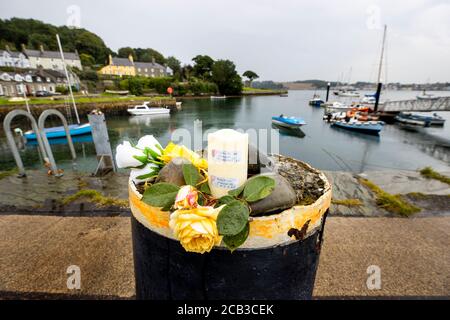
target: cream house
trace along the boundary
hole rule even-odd
[[[30,68],[36,69],[40,67],[44,69],[57,70],[64,70],[63,63],[60,53],[57,51],[50,51],[44,50],[43,46],[40,46],[40,50],[30,50],[23,47],[23,52],[27,57],[30,64]],[[64,57],[66,65],[70,67],[75,67],[82,70],[81,60],[77,52],[64,52]]]

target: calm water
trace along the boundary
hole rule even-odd
[[[265,97],[251,97],[228,99],[224,101],[211,101],[207,99],[187,100],[183,102],[183,110],[169,116],[107,117],[110,138],[113,148],[123,140],[137,141],[138,138],[146,134],[154,134],[164,146],[167,143],[176,129],[185,129],[192,133],[195,119],[202,120],[204,130],[225,128],[258,129],[272,129],[271,116],[280,114],[304,117],[307,123],[302,130],[304,135],[290,135],[280,131],[279,153],[303,160],[320,169],[331,170],[342,170],[358,172],[369,170],[398,169],[414,170],[426,166],[431,166],[439,170],[448,170],[450,162],[450,147],[444,147],[433,138],[422,133],[411,132],[400,129],[397,125],[386,125],[379,138],[333,128],[322,120],[323,109],[309,106],[308,101],[313,96],[313,91],[290,91],[288,97],[271,96]],[[75,143],[78,158],[77,163],[78,170],[92,172],[96,166],[95,149],[88,136]],[[3,130],[0,132],[0,170],[10,169],[16,166],[6,143]],[[21,155],[27,168],[39,168],[39,153],[36,146],[28,145],[21,149]],[[58,166],[68,170],[71,166],[68,147],[63,143],[52,146]],[[443,128],[434,128],[424,129],[429,133],[450,140],[450,112],[440,112],[448,120]],[[384,93],[383,99],[396,100],[414,98],[418,92],[394,91]],[[26,124],[20,124],[22,129],[26,129]],[[444,92],[435,94],[450,95]],[[324,97],[324,92],[317,92]],[[270,142],[270,138],[262,139]]]

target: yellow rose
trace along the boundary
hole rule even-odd
[[[219,236],[216,223],[217,217],[223,206],[218,208],[197,206],[199,207],[191,209],[184,209],[176,210],[171,214],[169,224],[174,233],[186,251],[200,253],[210,252],[215,245],[219,245],[221,241],[221,236]]]
[[[179,157],[184,158],[188,160],[196,167],[200,169],[207,169],[208,165],[207,160],[202,158],[196,153],[190,150],[182,145],[177,145],[171,142],[170,142],[163,151],[162,156],[161,154],[160,159],[166,164],[174,158]]]
[[[188,185],[181,187],[177,194],[174,205],[175,209],[181,209],[185,208],[186,209],[195,207],[199,204],[197,203],[198,199],[198,193],[197,189],[192,186]]]

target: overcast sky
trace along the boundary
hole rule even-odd
[[[232,59],[240,72],[250,69],[259,74],[262,80],[288,81],[302,79],[317,79],[336,80],[344,75],[344,81],[375,81],[380,53],[383,23],[388,25],[387,48],[387,73],[382,76],[390,82],[425,82],[450,81],[450,0],[314,0],[308,1],[274,0],[70,0],[16,0],[0,2],[0,18],[18,17],[39,19],[56,25],[77,24],[97,34],[114,50],[124,46],[154,48],[166,56],[173,55],[186,64],[197,54],[207,54],[216,59]]]

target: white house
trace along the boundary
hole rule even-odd
[[[64,70],[63,63],[60,52],[56,51],[50,51],[44,50],[42,45],[39,50],[30,50],[23,47],[23,52],[28,58],[30,63],[30,67],[36,69],[40,67],[44,69],[57,70]],[[82,70],[81,60],[77,52],[64,52],[64,59],[67,66],[71,67],[75,67]]]
[[[10,51],[7,47],[6,50],[0,50],[0,67],[8,67],[25,68],[29,68],[30,66],[30,62],[26,56],[23,53],[14,51]]]

